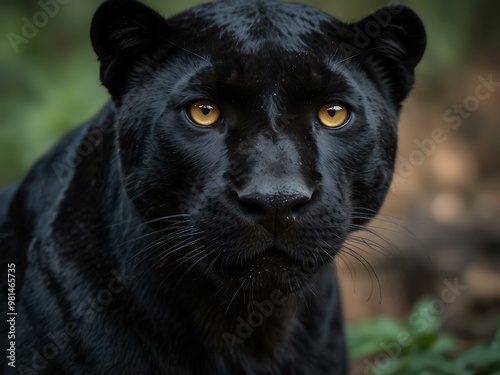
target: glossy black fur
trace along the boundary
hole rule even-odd
[[[141,3],[129,0],[106,1],[93,18],[92,43],[101,63],[101,79],[113,98],[98,115],[66,136],[34,166],[22,183],[0,193],[0,223],[3,284],[8,263],[16,262],[17,302],[16,365],[21,374],[346,374],[346,361],[338,286],[331,262],[348,234],[378,211],[391,181],[397,144],[397,121],[401,103],[413,85],[415,67],[425,48],[425,33],[419,18],[406,7],[385,8],[355,24],[346,24],[308,6],[272,1],[234,0],[205,4],[166,20]],[[186,108],[198,99],[212,100],[222,109],[222,119],[208,129],[195,125],[186,114]],[[351,119],[342,129],[327,129],[316,119],[319,109],[333,100],[351,108]],[[283,297],[265,306],[273,312],[260,322],[254,313],[273,296]],[[367,42],[357,35],[358,30],[376,30]],[[3,373],[18,373],[7,365],[2,346]],[[253,322],[252,332],[245,331],[240,322]]]

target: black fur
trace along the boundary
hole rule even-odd
[[[16,370],[9,366],[2,350],[3,373],[44,374],[343,374],[347,373],[338,285],[331,261],[350,231],[365,223],[380,207],[391,181],[397,144],[396,127],[401,104],[414,83],[414,68],[425,48],[425,32],[418,17],[404,6],[384,8],[356,24],[345,24],[313,8],[303,5],[271,1],[228,0],[203,5],[166,20],[143,4],[129,0],[109,0],[96,12],[91,31],[92,43],[101,63],[101,79],[113,98],[96,117],[69,134],[34,166],[24,181],[0,194],[0,223],[3,284],[8,263],[16,263]],[[199,99],[214,101],[221,108],[222,118],[212,127],[202,128],[190,121],[185,108]],[[318,109],[335,100],[352,109],[349,123],[340,129],[328,129],[317,121]],[[2,346],[8,333],[2,332]]]

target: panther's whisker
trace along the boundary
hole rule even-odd
[[[232,277],[227,283],[228,285],[224,285],[224,283],[215,293],[208,297],[208,299],[211,299],[221,291],[224,289],[228,290],[227,286],[230,285],[233,281]],[[221,296],[222,299],[225,294],[225,293]],[[222,301],[221,304],[219,305],[222,305]]]
[[[179,285],[188,272],[194,267],[201,261],[206,257],[212,254],[216,251],[216,249],[212,249],[212,250],[201,257],[188,268],[178,281],[175,286],[174,289],[175,290]]]
[[[117,246],[122,246],[126,244],[140,240],[153,235],[159,235],[160,233],[170,229],[171,230],[173,229],[171,228],[165,228],[157,231],[153,231],[131,239],[117,244]],[[186,233],[194,233],[196,232],[192,232],[192,228],[190,228],[182,227],[175,231],[162,236],[161,239],[165,238],[163,237],[168,237],[174,240],[176,239],[175,235],[176,236]]]
[[[201,250],[205,251],[209,249],[204,246],[206,245],[203,245],[197,248],[194,248],[188,252],[185,256],[179,259],[172,263],[172,265],[178,262],[181,262],[175,266],[167,275],[166,277],[168,277],[177,269],[185,263],[198,256],[200,251]],[[175,253],[182,249],[190,246],[194,246],[198,241],[196,240],[182,246],[181,248],[177,249],[175,249]],[[160,262],[170,257],[171,253],[161,257],[159,261]],[[158,262],[154,263],[157,264]]]
[[[385,232],[401,234],[401,231],[397,229],[392,229],[387,227],[379,226],[378,226],[371,224],[368,226],[356,224],[351,224],[349,225],[353,228],[365,230],[370,230],[385,231]]]
[[[349,244],[366,253],[371,254],[371,253],[367,251],[360,246],[356,245],[357,244],[361,245],[365,245],[371,249],[374,253],[388,258],[389,259],[395,259],[395,255],[390,252],[388,253],[386,248],[383,247],[378,244],[375,243],[370,245],[366,242],[364,238],[360,237],[355,237],[351,236],[346,240],[346,244]]]
[[[189,214],[174,214],[172,215],[167,215],[153,219],[148,221],[140,222],[140,227],[144,224],[149,224],[158,221],[174,219],[176,219],[179,217],[185,217],[188,219],[182,220],[178,220],[178,222],[189,222]],[[112,228],[112,227],[132,222],[135,222],[139,220],[135,217],[131,218],[132,219],[121,221],[116,221],[111,224],[106,226],[106,228]]]
[[[346,258],[344,254],[341,251],[336,253],[333,259],[333,263],[336,267],[337,258],[340,261],[342,261],[344,265],[345,265],[349,272],[352,280],[353,276],[353,272],[350,265],[346,262]],[[322,247],[321,246],[321,250],[329,257],[331,257],[331,254],[326,250]],[[322,241],[325,243],[326,243],[326,241]]]
[[[382,299],[381,290],[381,285],[377,274],[375,270],[369,262],[365,258],[350,247],[348,243],[343,243],[342,250],[339,254],[344,253],[349,255],[358,261],[367,271],[371,281],[371,289],[368,301],[372,296],[374,292],[373,280],[371,272],[372,271],[377,281],[379,288],[379,301],[383,300]],[[332,246],[326,242],[324,242],[326,245],[334,250]]]
[[[199,255],[207,250],[208,249],[204,249],[202,245],[201,247],[197,248],[195,248],[189,253],[191,254],[196,253],[196,255]],[[197,263],[207,256],[214,252],[216,250],[212,250],[203,256],[192,265],[184,274],[181,278],[182,279],[189,270]],[[169,277],[171,273],[170,273],[165,276],[162,279],[157,289],[156,295],[158,294],[162,286],[168,278]],[[175,285],[175,286],[173,290],[176,290],[178,286],[180,281]],[[191,259],[195,257],[193,255],[193,257]]]
[[[154,265],[159,264],[157,263],[162,263],[173,254],[178,252],[188,247],[198,244],[204,237],[197,238],[193,238],[193,236],[186,236],[187,238],[177,243],[161,252],[157,257],[157,260]],[[176,260],[173,264],[187,258],[190,254],[194,252],[194,249],[192,249],[183,257]]]
[[[360,235],[355,235],[350,234],[346,240],[346,243],[356,243],[360,245],[363,245],[367,247],[375,253],[389,257],[394,257],[392,251],[385,246],[378,243],[368,238],[366,238]]]
[[[419,241],[419,238],[412,232],[410,228],[403,224],[408,222],[396,216],[395,216],[378,212],[368,208],[356,207],[352,210],[351,217],[356,218],[369,220],[377,222],[382,222],[394,225],[396,227],[403,230],[414,240]],[[411,224],[425,224],[425,222],[410,221]],[[366,216],[367,213],[374,216]]]
[[[167,215],[152,219],[144,222],[144,224],[150,224],[155,223],[159,221],[169,221],[172,220],[173,224],[176,224],[182,222],[189,222],[190,216],[189,214],[176,214],[172,215]],[[179,218],[186,218],[183,220],[173,220],[171,219],[177,219]]]
[[[146,189],[145,191],[143,191],[130,198],[130,202],[135,203],[136,200],[147,193]]]
[[[384,223],[393,225],[393,226],[408,232],[411,234],[411,232],[405,225],[401,224],[394,220],[390,218],[378,217],[381,215],[379,215],[375,217],[371,216],[367,216],[366,214],[352,212],[350,216],[350,219],[359,219],[377,223]]]
[[[220,256],[221,254],[219,253],[213,260],[209,265],[207,269],[207,273],[210,274],[213,269],[213,266],[214,268],[216,262]],[[220,248],[216,248],[215,251],[216,251]]]
[[[369,262],[361,255],[359,254],[348,246],[344,246],[345,253],[351,256],[357,260],[359,261],[359,262],[366,270],[367,271],[371,281],[371,287],[370,294],[367,300],[369,301],[373,295],[374,291],[372,272],[377,282],[379,289],[379,303],[383,302],[382,301],[382,299],[381,286],[380,281],[376,272]]]
[[[381,234],[376,231],[375,230],[365,226],[354,224],[350,224],[350,227],[354,229],[361,230],[363,230],[369,233],[382,241],[390,247],[392,247],[393,246],[391,242]]]
[[[353,291],[355,294],[356,290],[356,278],[357,278],[355,266],[354,268],[350,263],[348,258],[347,255],[340,252],[341,253],[337,254],[335,260],[338,259],[342,261],[345,265],[349,272],[351,281],[353,286]]]
[[[174,245],[173,247],[168,249],[160,255],[159,259],[158,259],[145,271],[143,275],[140,279],[144,276],[155,267],[159,264],[160,264],[173,254],[177,253],[187,247],[195,245],[198,241],[198,239],[193,239],[189,238],[179,244]],[[194,252],[194,250],[192,250],[187,254],[190,254]]]
[[[360,233],[366,232],[377,239],[381,240],[384,244],[377,243],[375,240],[364,237],[359,234],[355,235],[351,234],[346,241],[358,239],[357,241],[359,244],[361,238],[366,245],[372,249],[377,248],[381,250],[380,254],[389,252],[390,256],[389,259],[399,259],[396,254],[402,254],[400,249],[397,248],[394,244],[373,228],[360,226],[362,227]],[[427,256],[428,261],[431,262],[430,258],[431,257]]]
[[[235,292],[227,307],[226,312],[225,310],[224,316],[226,316],[229,310],[232,303],[236,297],[238,293],[241,289],[245,283],[245,282],[244,278],[240,286]]]
[[[183,233],[178,235],[172,236],[171,234],[167,234],[150,243],[146,246],[141,249],[141,250],[125,260],[125,264],[126,264],[138,256],[144,253],[153,248],[161,246],[168,242],[179,241],[177,240],[187,237],[189,237],[179,243],[173,245],[176,246],[185,242],[195,235],[203,233],[200,231],[196,232]],[[133,268],[138,267],[139,261]]]
[[[169,253],[158,259],[144,272],[141,278],[148,274],[151,270],[159,265],[160,267],[167,261],[169,257],[173,255],[183,249],[173,248],[169,249]],[[194,258],[204,247],[203,244],[202,246],[194,248],[188,251],[188,253],[184,256],[187,257],[191,257],[187,260]],[[164,278],[168,278],[169,275],[170,277],[170,272],[169,274]],[[192,243],[194,244],[189,244],[192,246],[196,243]]]

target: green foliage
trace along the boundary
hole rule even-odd
[[[457,346],[457,339],[452,335],[439,332],[442,322],[441,318],[431,314],[425,316],[426,324],[415,324],[424,321],[415,319],[424,317],[423,312],[432,311],[432,300],[425,299],[415,305],[413,311],[406,320],[387,317],[381,317],[367,320],[359,324],[351,324],[347,326],[347,340],[351,360],[359,360],[364,358],[365,374],[378,375],[500,375],[500,318],[496,335],[490,342],[477,345],[464,351],[458,351]]]

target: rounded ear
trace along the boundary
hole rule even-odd
[[[374,59],[379,72],[389,83],[391,96],[395,103],[400,103],[407,95],[414,83],[414,69],[423,56],[426,45],[426,34],[424,26],[418,15],[408,7],[401,5],[393,5],[381,9],[371,14],[356,24],[354,28],[356,33],[360,32],[370,42],[361,49]],[[358,42],[363,39],[358,36]]]
[[[124,92],[128,76],[133,66],[141,57],[158,49],[166,41],[162,37],[167,33],[168,22],[158,13],[144,4],[134,0],[106,0],[98,9],[93,18],[91,28],[91,42],[101,64],[100,74],[101,80],[113,97],[119,99]]]

